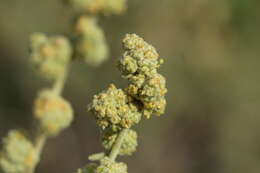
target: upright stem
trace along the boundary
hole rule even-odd
[[[109,157],[112,161],[116,161],[115,160],[119,152],[123,142],[125,136],[127,132],[127,129],[123,129],[119,134],[115,142],[109,155]]]

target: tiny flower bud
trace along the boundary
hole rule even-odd
[[[38,97],[35,102],[34,109],[34,115],[38,123],[39,123],[40,129],[49,135],[53,136],[58,134],[60,131],[69,126],[71,122],[73,119],[73,112],[71,107],[69,103],[64,99],[60,96],[53,94],[51,91],[45,90],[39,93]]]
[[[38,162],[39,158],[38,154],[34,148],[32,143],[30,140],[22,131],[18,130],[11,130],[8,134],[8,136],[4,138],[3,143],[3,149],[0,153],[0,172],[9,173],[24,173],[28,171],[34,164]]]

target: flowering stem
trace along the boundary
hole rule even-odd
[[[112,161],[116,161],[115,160],[119,152],[123,142],[123,140],[127,132],[127,129],[123,129],[119,134],[115,142],[109,155],[109,157]]]
[[[67,76],[68,70],[68,65],[64,70],[64,71],[60,76],[54,83],[52,90],[55,94],[60,95],[61,95],[62,92],[64,88]],[[35,144],[35,149],[38,155],[38,157],[40,157],[44,146],[48,137],[48,135],[40,131],[37,131],[38,134],[36,134],[35,141],[34,146]],[[37,161],[30,169],[28,172],[29,173],[34,173],[36,167],[38,163]]]

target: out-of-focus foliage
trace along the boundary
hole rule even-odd
[[[137,129],[139,136],[139,152],[126,159],[129,164],[128,172],[142,173],[169,172],[194,173],[230,173],[234,172],[239,173],[249,172],[258,173],[260,169],[260,136],[258,132],[260,127],[260,112],[259,67],[260,21],[259,0],[221,0],[217,1],[201,0],[130,0],[126,14],[101,21],[111,49],[111,59],[99,68],[94,68],[75,62],[71,67],[73,71],[65,88],[65,98],[71,102],[76,115],[74,124],[57,138],[50,141],[44,150],[43,159],[37,172],[55,172],[72,173],[77,167],[82,167],[87,160],[87,156],[94,151],[100,151],[102,147],[96,137],[99,133],[90,116],[85,116],[86,106],[91,100],[92,95],[102,90],[112,81],[124,87],[126,83],[120,76],[116,67],[116,63],[122,52],[120,48],[121,40],[125,33],[138,33],[155,46],[165,60],[161,73],[167,78],[167,86],[168,90],[167,99],[168,106],[165,115],[161,118],[153,117]],[[70,32],[70,24],[67,19],[72,13],[64,7],[60,6],[60,2],[51,0],[40,1],[26,0],[22,1],[14,0],[11,1],[0,1],[0,77],[1,81],[0,90],[0,137],[4,136],[8,129],[21,125],[28,126],[31,116],[31,107],[37,90],[46,84],[35,75],[29,65],[27,42],[29,35],[37,30],[48,33]]]
[[[34,104],[33,111],[35,118],[35,119],[39,121],[38,128],[39,128],[45,133],[51,136],[55,136],[70,125],[73,119],[73,111],[70,105],[70,103],[63,99],[61,96],[53,94],[53,90],[42,90],[38,95],[37,99],[36,99]]]
[[[75,48],[75,55],[81,58],[88,64],[96,66],[101,64],[103,61],[107,59],[108,55],[108,51],[107,44],[105,39],[104,32],[97,24],[97,19],[94,17],[85,16],[81,16],[78,20],[75,25],[75,42],[74,40]]]
[[[5,138],[3,139],[4,147],[0,154],[1,154],[0,161],[0,166],[1,166],[0,170],[1,172],[12,173],[19,173],[28,172],[31,166],[35,164],[35,162],[38,162],[39,157],[32,143],[24,133],[20,130],[11,130]]]
[[[30,58],[32,62],[36,67],[35,67],[39,72],[40,74],[46,78],[54,79],[58,79],[61,74],[65,71],[67,66],[71,59],[72,49],[71,51],[71,46],[69,42],[66,38],[62,36],[58,36],[49,38],[44,35],[45,34],[40,33],[36,33],[31,36],[31,40],[30,41],[31,43],[30,48],[31,54],[31,58]]]

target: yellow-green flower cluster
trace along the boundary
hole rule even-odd
[[[64,99],[60,96],[53,93],[53,92],[49,90],[45,90],[40,92],[35,102],[34,107],[34,115],[40,129],[46,134],[50,136],[52,136],[56,135],[65,128],[69,126],[73,119],[73,111],[69,103]]]
[[[35,64],[36,68],[40,73],[44,77],[52,79],[56,79],[60,77],[64,72],[66,70],[67,66],[71,59],[72,49],[69,41],[66,37],[60,36],[47,37],[46,35],[40,33],[36,33],[31,36],[30,44],[31,56],[31,61]]]
[[[77,173],[127,173],[127,165],[125,163],[121,162],[117,162],[113,161],[109,158],[107,157],[105,157],[100,160],[100,164],[99,165],[95,163],[91,163],[84,167],[85,168],[78,169]]]
[[[119,61],[118,67],[121,72],[123,77],[129,81],[129,85],[124,90],[118,89],[113,85],[110,85],[109,88],[94,96],[92,103],[89,105],[89,109],[94,115],[98,125],[101,127],[102,137],[102,143],[105,149],[110,151],[115,143],[121,130],[128,129],[127,133],[124,137],[119,152],[120,155],[131,155],[136,150],[137,144],[137,135],[135,131],[129,129],[135,124],[139,123],[142,115],[148,119],[153,114],[160,115],[164,112],[166,103],[165,98],[165,93],[167,92],[165,78],[157,71],[162,63],[162,61],[159,56],[154,47],[145,42],[143,39],[135,34],[127,34],[123,41],[123,47],[125,51],[124,55]]]
[[[113,161],[107,157],[104,157],[104,158],[100,160],[100,164],[96,169],[95,173],[127,173],[127,165],[125,163],[121,162],[117,162]]]
[[[137,141],[137,134],[134,130],[128,129],[126,135],[124,137],[121,147],[119,151],[119,155],[131,155],[134,151],[135,153],[138,144]],[[112,133],[112,134],[108,132],[109,133],[104,133],[102,137],[102,144],[105,149],[110,150],[113,146],[118,136],[118,134],[116,133]]]
[[[147,43],[140,37],[135,34],[127,34],[123,41],[123,47],[125,51],[123,57],[119,60],[119,64],[118,66],[124,78],[125,78],[129,81],[129,85],[125,90],[127,94],[131,96],[138,101],[142,103],[142,110],[144,117],[149,118],[153,114],[159,115],[163,114],[166,106],[165,95],[167,91],[166,86],[165,78],[159,74],[157,70],[162,63],[162,59],[160,59],[158,54],[155,48]]]
[[[102,63],[103,61],[107,59],[108,55],[108,49],[106,41],[103,30],[102,29],[97,23],[97,19],[95,17],[89,16],[82,16],[77,19],[74,30],[75,36],[74,42],[75,50],[75,56],[84,60],[87,64],[94,65],[98,65]]]
[[[23,173],[28,172],[29,169],[37,162],[38,162],[38,154],[34,148],[33,143],[32,145],[31,141],[22,131],[18,130],[11,130],[8,135],[8,136],[4,138],[3,143],[3,148],[1,152],[0,153],[0,172],[3,173]]]
[[[141,115],[136,105],[132,103],[132,100],[125,94],[123,90],[119,89],[116,88],[115,85],[111,84],[108,89],[94,96],[93,102],[89,105],[89,109],[95,116],[96,121],[97,119],[97,123],[103,130],[107,129],[111,130],[115,132],[122,129],[123,128],[130,128],[132,125],[136,124],[140,121]]]
[[[126,7],[126,0],[68,0],[74,7],[77,11],[93,14],[97,14],[101,13],[106,15],[113,14],[120,14],[125,11]]]
[[[91,156],[89,160],[100,160],[100,166],[95,165],[92,169],[82,169],[80,173],[127,173],[127,166],[123,163],[115,162],[117,155],[130,155],[137,150],[137,133],[133,130],[129,129],[135,124],[139,123],[142,115],[148,119],[153,114],[160,115],[164,112],[166,104],[165,95],[167,91],[165,79],[162,75],[158,73],[158,69],[162,63],[162,59],[160,59],[158,54],[154,47],[145,42],[143,39],[135,34],[127,34],[123,41],[123,47],[125,51],[122,58],[119,61],[118,66],[122,76],[130,82],[124,90],[117,88],[112,84],[105,90],[94,96],[93,100],[88,108],[94,115],[98,125],[101,127],[102,141],[102,145],[108,151],[105,153],[98,153]],[[109,157],[107,157],[106,153],[109,153]]]

